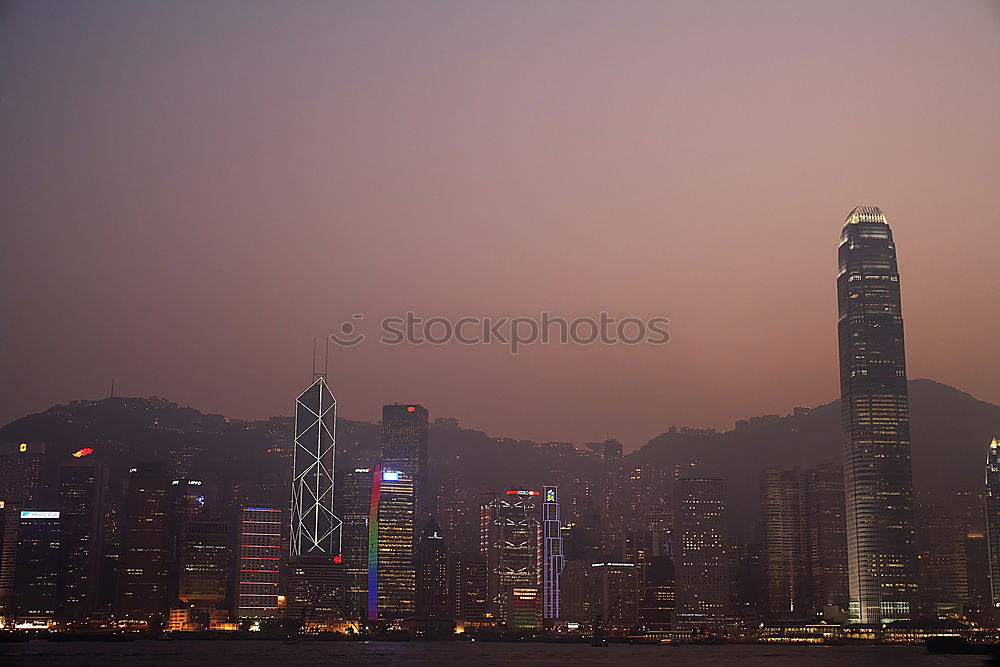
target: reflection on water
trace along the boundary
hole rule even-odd
[[[644,646],[614,645],[597,649],[586,644],[423,642],[394,643],[390,642],[352,643],[321,642],[145,640],[123,643],[72,643],[60,644],[38,641],[20,644],[0,644],[3,665],[42,665],[54,667],[152,667],[174,665],[188,667],[295,667],[301,665],[370,665],[380,667],[400,665],[430,665],[484,667],[495,665],[543,665],[547,667],[601,665],[632,666],[644,665],[724,667],[728,665],[845,665],[856,667],[894,663],[900,666],[943,665],[954,667],[986,664],[982,656],[932,656],[920,647],[862,646],[820,647],[784,647],[753,645],[707,646]]]

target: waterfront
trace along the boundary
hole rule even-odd
[[[47,667],[164,666],[206,667],[309,664],[318,665],[475,665],[479,667],[498,665],[612,665],[628,666],[651,665],[711,665],[715,667],[730,665],[850,665],[854,667],[885,664],[890,661],[909,666],[980,666],[989,663],[983,655],[929,655],[922,646],[768,646],[758,645],[676,646],[611,645],[605,648],[595,648],[585,644],[425,642],[371,642],[367,643],[252,641],[143,640],[121,643],[58,643],[36,640],[25,643],[0,644],[3,665],[43,665]]]

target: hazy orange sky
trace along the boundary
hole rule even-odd
[[[162,395],[192,407],[250,419],[291,413],[295,395],[309,382],[311,343],[359,312],[369,326],[385,315],[595,315],[669,317],[672,341],[664,346],[531,346],[514,358],[501,346],[387,347],[372,343],[333,354],[330,379],[345,417],[377,421],[382,403],[410,400],[492,434],[583,442],[614,434],[631,450],[672,425],[730,427],[736,418],[825,402],[837,396],[836,253],[841,221],[856,204],[874,203],[886,212],[897,241],[910,378],[930,377],[1000,404],[1000,4],[993,2],[316,2],[6,2],[0,14],[0,423],[66,400],[106,396],[113,375],[120,395]]]

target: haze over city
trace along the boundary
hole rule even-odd
[[[0,423],[77,398],[106,396],[113,376],[119,395],[160,395],[199,409],[247,419],[287,414],[308,376],[312,342],[362,312],[369,334],[380,318],[413,311],[426,316],[565,316],[668,317],[671,340],[666,346],[534,345],[513,358],[505,346],[385,346],[372,342],[331,352],[330,379],[344,417],[376,422],[382,403],[412,400],[494,435],[582,442],[613,435],[634,450],[672,424],[731,428],[734,419],[828,402],[838,395],[835,249],[843,220],[857,204],[877,204],[887,216],[899,251],[909,377],[937,379],[994,403],[1000,402],[1000,282],[996,278],[1000,168],[1000,10],[996,3],[881,2],[873,3],[301,3],[33,3],[7,3],[0,11],[0,225],[0,313]]]

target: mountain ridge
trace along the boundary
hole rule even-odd
[[[46,441],[56,460],[84,446],[94,446],[96,456],[118,470],[143,460],[174,460],[179,465],[197,459],[199,473],[257,480],[272,490],[273,502],[283,505],[290,468],[292,417],[275,417],[265,420],[241,420],[200,412],[155,396],[148,399],[110,398],[59,405],[0,426],[0,442]],[[747,534],[756,512],[760,470],[771,466],[806,467],[841,460],[839,398],[804,413],[773,418],[728,431],[679,430],[662,433],[625,457],[626,469],[648,465],[689,475],[720,477],[726,480],[730,519],[736,533]],[[986,448],[1000,430],[1000,407],[938,381],[921,378],[909,381],[914,487],[919,497],[937,498],[962,490],[981,489]],[[430,450],[432,483],[458,476],[471,488],[487,489],[519,484],[540,485],[558,476],[599,474],[600,463],[582,451],[559,445],[490,436],[480,430],[460,428],[451,420],[431,424]],[[338,470],[373,464],[379,455],[379,424],[338,418]]]

